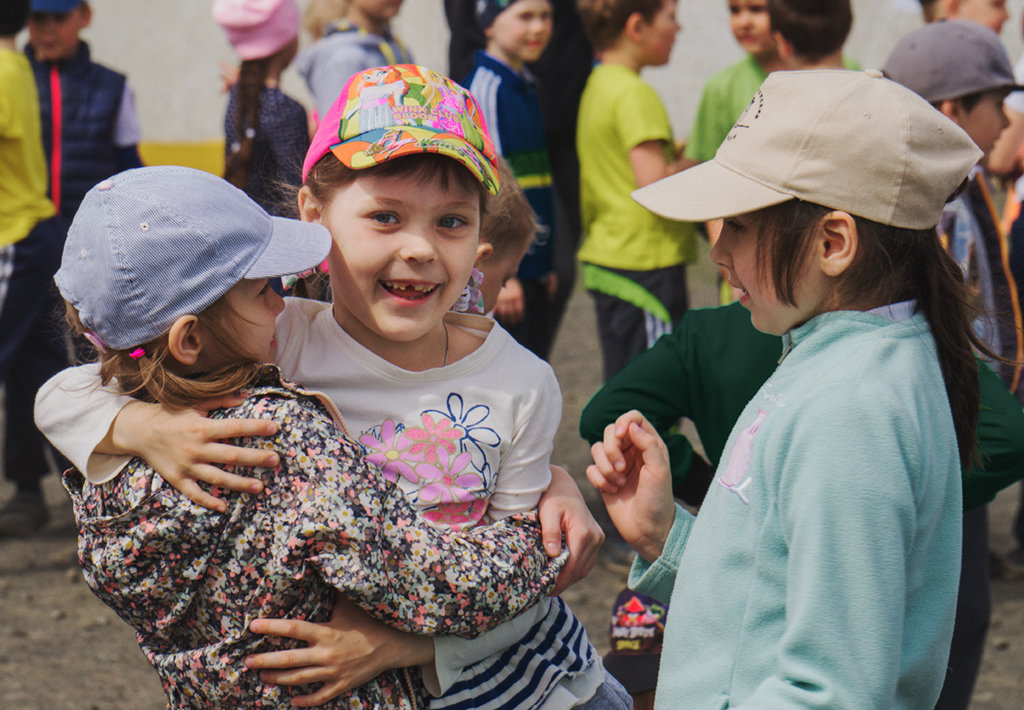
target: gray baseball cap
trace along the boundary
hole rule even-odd
[[[968,20],[949,20],[927,24],[905,36],[894,48],[883,70],[886,76],[912,90],[931,104],[978,92],[1003,88],[1013,90],[1024,88],[1017,85],[1009,58],[997,35],[989,28]]]
[[[179,316],[200,313],[243,279],[268,278],[302,271],[321,263],[331,247],[331,233],[321,225],[271,216],[239,189],[209,173],[176,165],[127,170],[97,184],[87,193],[71,225],[55,282],[62,296],[76,308],[82,321],[109,347],[123,350],[149,341],[165,332]]]

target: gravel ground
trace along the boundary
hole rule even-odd
[[[154,710],[164,707],[160,684],[140,652],[130,629],[92,595],[81,579],[75,556],[75,528],[69,504],[53,475],[45,483],[53,519],[40,536],[25,540],[0,540],[0,708],[15,710]],[[591,303],[585,293],[579,292],[573,298],[552,360],[564,392],[564,418],[556,440],[555,462],[565,465],[578,479],[597,512],[600,504],[582,476],[589,450],[576,434],[577,415],[600,383],[599,364]],[[1024,577],[993,579],[993,618],[982,670],[971,707],[977,710],[1020,710],[1024,705]],[[625,580],[624,572],[600,562],[588,578],[564,594],[602,652],[607,651],[607,632],[611,603]],[[1010,549],[1009,525],[1019,495],[1016,487],[1003,492],[991,507],[992,549],[1000,553]],[[714,296],[709,286],[708,268],[699,267],[690,283],[697,284],[694,305],[707,305]],[[11,495],[11,486],[0,482],[0,501]]]

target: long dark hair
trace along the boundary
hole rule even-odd
[[[236,90],[236,106],[235,127],[236,143],[231,146],[226,159],[224,179],[244,191],[251,177],[253,147],[259,126],[259,119],[261,92],[265,85],[273,56],[258,59],[246,60],[241,63]]]
[[[895,227],[854,216],[859,236],[859,249],[854,261],[837,282],[837,298],[839,303],[851,303],[868,308],[913,299],[930,324],[954,422],[961,465],[966,469],[976,461],[976,432],[979,414],[979,381],[975,350],[995,359],[1000,359],[975,333],[971,322],[980,315],[969,299],[961,269],[944,250],[934,229],[915,230]],[[757,258],[763,269],[762,276],[771,276],[779,300],[794,306],[796,281],[810,255],[809,245],[823,217],[833,209],[798,200],[791,200],[758,212]]]

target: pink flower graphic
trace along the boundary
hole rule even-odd
[[[406,437],[414,442],[408,449],[410,453],[417,454],[422,453],[425,461],[433,464],[437,459],[438,451],[445,450],[450,454],[456,451],[456,442],[461,438],[462,434],[460,430],[453,427],[450,418],[441,418],[436,424],[431,414],[425,412],[422,416],[423,428],[407,428],[404,433]]]
[[[409,448],[409,441],[404,432],[398,431],[394,420],[388,419],[382,423],[379,440],[368,433],[362,435],[359,440],[367,450],[366,460],[380,468],[386,480],[396,482],[400,476],[413,483],[418,483],[419,479],[412,465],[423,459]]]
[[[416,472],[423,481],[428,483],[419,491],[419,497],[422,502],[428,504],[437,504],[470,501],[474,498],[472,491],[481,490],[483,482],[480,474],[470,467],[471,455],[466,451],[452,458],[447,449],[439,447],[437,465],[427,462],[416,465]]]

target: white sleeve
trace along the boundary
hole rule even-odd
[[[117,147],[122,148],[137,145],[141,139],[141,130],[135,105],[134,93],[126,81],[123,91],[115,124],[114,143]]]
[[[94,484],[102,483],[115,477],[132,457],[118,456],[94,453],[95,449],[106,436],[121,409],[133,399],[114,390],[100,385],[98,364],[89,364],[63,370],[55,375],[42,386],[36,395],[35,408],[35,422],[40,431]]]
[[[489,502],[487,517],[492,521],[517,513],[534,509],[551,481],[550,460],[555,435],[561,419],[562,398],[553,370],[543,362],[543,374],[532,387],[524,381],[525,396],[514,417],[515,427],[508,452],[502,456],[494,491]]]

